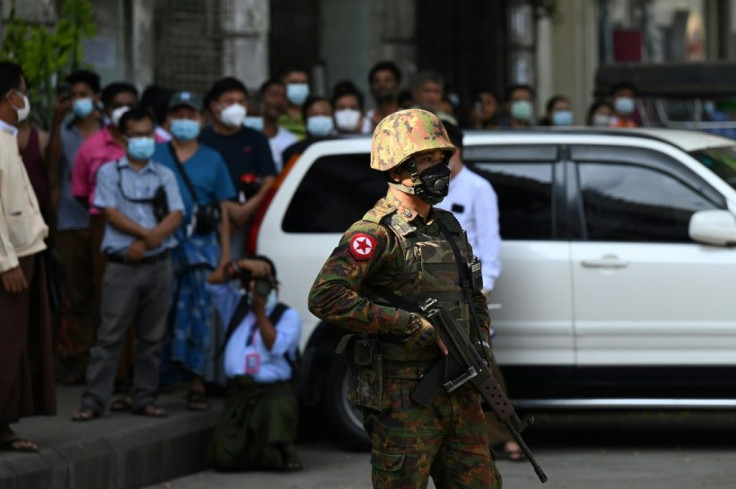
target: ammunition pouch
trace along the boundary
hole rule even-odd
[[[376,411],[380,411],[382,407],[383,380],[383,358],[380,353],[379,342],[377,338],[366,335],[345,335],[337,346],[336,353],[340,354],[345,353],[349,386],[348,398],[354,405]]]

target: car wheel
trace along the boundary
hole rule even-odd
[[[324,401],[323,407],[327,422],[332,428],[333,432],[337,439],[351,449],[364,450],[370,448],[370,441],[363,427],[363,416],[361,410],[352,405],[348,398],[348,381],[346,363],[344,355],[339,355],[334,357],[326,379]]]

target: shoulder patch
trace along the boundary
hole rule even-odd
[[[376,247],[376,241],[374,237],[364,233],[356,233],[351,238],[349,244],[349,252],[356,260],[363,261],[370,259],[374,252]]]

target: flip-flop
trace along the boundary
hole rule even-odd
[[[126,412],[132,410],[132,400],[130,396],[125,395],[118,398],[112,402],[109,408],[110,412]]]
[[[11,439],[0,442],[0,451],[5,451],[21,453],[31,453],[38,452],[38,447],[31,442],[25,439],[19,438],[14,438],[16,439]],[[22,444],[19,447],[18,444]]]
[[[282,450],[283,464],[280,470],[289,472],[294,471],[299,471],[303,469],[303,464],[297,454],[296,448],[292,445],[289,444],[282,447],[281,452]]]
[[[100,418],[101,414],[93,409],[83,407],[78,410],[71,416],[71,420],[77,422],[83,422],[90,421],[95,419]]]
[[[132,414],[136,415],[152,417],[161,418],[168,416],[168,412],[164,409],[159,407],[154,404],[148,404],[141,407],[135,408],[131,410]]]
[[[205,393],[196,391],[189,390],[184,398],[187,400],[187,406],[189,410],[196,411],[204,411],[209,409],[210,405]]]

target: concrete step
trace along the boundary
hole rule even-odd
[[[162,395],[157,403],[169,411],[168,418],[153,418],[125,413],[107,413],[101,418],[86,422],[72,422],[70,416],[78,407],[82,388],[58,386],[57,391],[58,416],[23,418],[20,423],[11,426],[20,436],[40,445],[39,453],[20,453],[0,452],[0,489],[134,489],[190,474],[206,468],[205,452],[209,438],[222,410],[222,400],[210,399],[212,407],[206,412],[187,411],[183,389]]]

